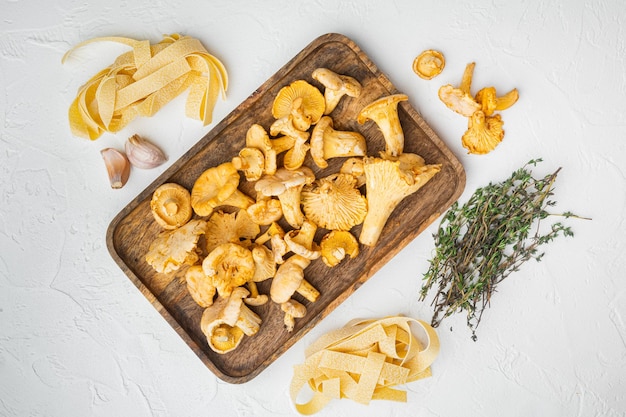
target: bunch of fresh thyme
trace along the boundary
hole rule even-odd
[[[434,313],[431,324],[436,328],[445,317],[464,310],[467,314],[467,324],[472,332],[472,339],[476,341],[476,329],[480,322],[484,310],[488,305],[497,285],[529,259],[540,261],[545,253],[539,251],[539,247],[554,240],[558,235],[573,236],[572,230],[558,221],[546,230],[540,229],[539,222],[552,214],[545,210],[556,203],[549,198],[553,195],[553,186],[560,168],[551,174],[539,179],[534,178],[529,168],[543,160],[538,159],[530,161],[501,183],[492,183],[476,190],[467,203],[460,207],[457,201],[452,205],[443,218],[437,233],[433,236],[435,241],[435,251],[428,270],[424,276],[424,283],[419,295],[422,302],[434,286],[437,292],[433,301]],[[577,217],[569,211],[558,215],[566,217]]]

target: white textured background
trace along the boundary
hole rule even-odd
[[[535,172],[542,175],[562,166],[556,189],[557,208],[592,217],[592,221],[569,221],[577,236],[552,243],[542,263],[529,263],[501,285],[478,330],[479,342],[472,342],[462,315],[446,320],[439,330],[443,350],[433,366],[433,378],[409,384],[408,404],[375,402],[367,406],[336,400],[319,415],[406,416],[626,416],[626,35],[626,7],[622,0],[590,1],[410,1],[135,1],[111,0],[107,2],[0,0],[0,416],[287,416],[296,414],[287,396],[293,365],[304,361],[303,349],[320,335],[356,317],[376,317],[399,313],[430,320],[431,307],[417,300],[422,275],[427,269],[437,222],[416,239],[359,290],[260,375],[245,385],[231,385],[218,380],[196,357],[118,268],[105,247],[105,231],[113,216],[211,128],[184,117],[184,98],[177,99],[151,119],[136,120],[125,131],[90,142],[70,136],[66,112],[79,86],[126,49],[116,44],[96,44],[80,50],[63,66],[60,57],[75,44],[94,37],[116,35],[159,41],[164,33],[181,32],[198,38],[227,65],[231,82],[227,101],[218,102],[214,120],[219,121],[319,34],[336,31],[353,39],[390,78],[460,159],[468,175],[463,201],[478,187],[504,178],[531,158],[545,158]],[[459,141],[466,121],[439,103],[436,90],[444,83],[457,83],[467,62],[476,61],[474,86],[494,85],[501,93],[517,86],[521,101],[502,114],[507,134],[498,149],[487,156],[467,156]],[[133,132],[146,136],[161,146],[171,158],[166,165],[153,171],[135,170],[123,190],[110,190],[99,151],[106,146],[120,147]],[[440,49],[448,59],[445,71],[432,81],[421,80],[410,71],[413,58],[428,47]]]

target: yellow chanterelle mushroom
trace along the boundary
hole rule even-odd
[[[235,243],[223,243],[212,250],[202,262],[202,267],[204,272],[211,280],[217,291],[220,296],[229,296],[232,291],[237,287],[243,286],[254,277],[255,266],[251,251]]]
[[[371,157],[365,157],[364,162],[364,168],[366,179],[366,193],[368,205],[368,211],[365,217],[359,239],[360,243],[369,246],[375,246],[389,217],[398,204],[407,196],[417,191],[442,169],[440,164],[430,165],[424,165],[418,162],[422,159],[415,158],[416,164],[412,166],[406,163],[411,160],[407,158],[402,161]]]
[[[154,192],[150,204],[151,211],[156,222],[164,228],[170,230],[175,229],[185,224],[191,219],[193,212],[191,205],[191,197],[189,191],[184,187],[175,183],[166,183],[159,186]]]
[[[310,138],[310,153],[316,165],[321,168],[328,167],[327,159],[343,157],[365,156],[367,152],[367,146],[365,137],[358,132],[334,130],[333,121],[329,116],[323,116],[314,128]]]
[[[199,305],[206,308],[212,305],[216,293],[216,289],[211,280],[204,272],[201,265],[193,265],[188,268],[185,274],[185,278],[188,290],[194,301]]]
[[[397,106],[400,102],[408,100],[408,96],[404,94],[395,94],[386,96],[374,101],[361,110],[357,118],[359,124],[365,123],[368,119],[374,121],[378,126],[383,135],[386,146],[385,152],[389,155],[396,156],[403,152],[404,144],[404,133],[399,118]]]
[[[492,116],[487,116],[484,112],[479,110],[474,113],[469,119],[468,124],[468,128],[462,137],[462,145],[472,154],[485,154],[493,150],[504,138],[503,122],[499,114]]]
[[[252,336],[258,332],[262,321],[260,317],[244,304],[243,299],[249,295],[249,291],[242,287],[238,287],[233,290],[229,296],[221,296],[209,307],[204,310],[201,320],[201,329],[207,338],[207,341],[211,349],[218,353],[223,354],[231,351],[238,347],[244,336]]]
[[[322,261],[329,267],[333,267],[337,265],[347,257],[354,258],[359,255],[359,245],[357,239],[348,231],[333,230],[324,236],[320,243]]]
[[[238,190],[240,178],[239,173],[232,162],[226,162],[206,170],[196,179],[191,192],[191,202],[193,210],[200,216],[210,216],[215,208],[222,205],[226,205],[245,209],[255,201],[250,197]]]
[[[308,130],[311,125],[316,123],[324,113],[325,107],[325,101],[321,92],[314,86],[303,80],[296,80],[287,86],[283,87],[278,93],[273,103],[272,112],[274,118],[279,119],[290,117],[295,127],[302,131]]]
[[[280,305],[282,310],[285,314],[284,321],[287,331],[293,331],[296,318],[304,317],[306,313],[306,308],[300,303],[292,299],[293,293],[298,293],[311,302],[316,301],[319,296],[319,292],[310,283],[304,279],[304,269],[309,265],[311,261],[301,256],[296,254],[287,259],[278,269],[274,278],[273,278],[270,290],[270,296],[272,301]]]
[[[359,97],[363,86],[354,78],[346,75],[336,73],[327,68],[316,68],[312,74],[312,78],[318,81],[325,87],[324,91],[325,107],[324,114],[328,115],[335,109],[342,97],[347,96],[355,98]]]
[[[304,215],[319,226],[331,230],[349,230],[354,226],[362,223],[367,212],[367,201],[357,187],[357,179],[349,174],[337,173],[317,180],[312,184],[305,187],[301,193],[301,198]]]
[[[179,228],[162,232],[157,237],[151,244],[145,258],[147,263],[151,265],[157,272],[164,273],[169,273],[177,270],[184,265],[193,265],[199,258],[197,247],[198,242],[201,235],[205,234],[207,225],[205,221],[201,220],[191,220]]]
[[[208,254],[219,245],[225,243],[235,243],[244,246],[249,246],[254,238],[260,233],[260,226],[253,222],[246,210],[241,210],[231,213],[218,210],[211,216],[207,222],[207,229],[205,237],[206,249]]]

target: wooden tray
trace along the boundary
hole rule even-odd
[[[164,182],[174,182],[191,189],[196,178],[206,169],[232,159],[245,144],[245,132],[254,123],[259,123],[267,129],[274,120],[271,113],[272,103],[279,89],[297,79],[305,79],[322,89],[310,76],[315,68],[326,67],[338,73],[352,76],[363,84],[363,94],[357,99],[345,97],[331,115],[336,129],[359,131],[368,139],[368,154],[375,155],[385,147],[379,128],[371,120],[360,126],[356,121],[356,115],[367,104],[377,98],[399,92],[392,83],[351,40],[339,34],[330,33],[317,38],[268,80],[123,209],[112,221],[107,232],[107,246],[111,255],[125,273],[212,372],[228,383],[244,383],[254,378],[349,296],[448,208],[461,194],[465,185],[465,172],[460,163],[408,102],[400,103],[398,111],[405,135],[405,151],[419,154],[429,163],[442,163],[442,170],[418,192],[408,197],[397,207],[388,221],[377,245],[373,248],[362,247],[358,258],[345,261],[333,269],[326,267],[320,259],[313,261],[306,271],[306,279],[321,292],[319,299],[313,303],[294,297],[305,304],[308,310],[306,317],[297,320],[295,330],[289,334],[284,328],[282,311],[271,301],[264,306],[251,308],[263,319],[261,330],[252,337],[245,337],[238,348],[226,354],[217,354],[210,349],[199,325],[203,309],[194,303],[186,288],[183,272],[167,275],[156,273],[144,260],[149,245],[161,229],[152,218],[149,203],[153,191]],[[338,171],[342,162],[338,158],[329,160],[329,167],[322,171],[309,159],[304,163],[316,172],[318,178]],[[240,189],[255,198],[254,188],[242,178]],[[259,284],[260,292],[269,294],[269,280]],[[361,229],[358,225],[352,230],[357,237]]]

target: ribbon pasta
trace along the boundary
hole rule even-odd
[[[431,376],[430,366],[438,355],[439,349],[439,339],[434,329],[423,321],[400,316],[392,316],[376,320],[353,320],[341,328],[323,336],[306,349],[304,364],[296,365],[290,388],[290,397],[298,412],[305,415],[315,414],[333,399],[349,398],[359,403],[367,404],[374,399],[406,402],[406,391],[395,388],[396,386]],[[411,331],[411,323],[415,324],[425,332],[428,341],[424,348]],[[314,393],[308,402],[298,403],[298,396],[307,384]]]
[[[197,39],[177,34],[165,35],[162,41],[151,46],[149,41],[132,39],[123,37],[100,37],[85,41],[72,48],[62,57],[62,63],[77,49],[95,42],[107,41],[121,43],[133,49],[119,56],[112,65],[99,72],[79,88],[76,98],[70,106],[68,114],[71,132],[76,136],[95,140],[104,132],[116,132],[122,129],[137,116],[150,117],[170,101],[189,88],[186,104],[186,116],[203,121],[204,125],[211,124],[214,106],[219,95],[224,99],[228,84],[228,76],[225,68],[221,62],[207,51]]]

